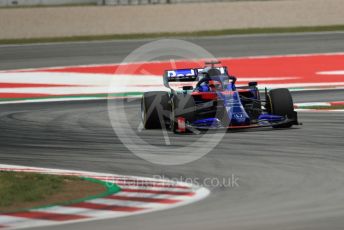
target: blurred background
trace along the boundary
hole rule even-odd
[[[46,5],[44,6],[57,5],[73,5],[77,4],[92,5],[90,4],[97,5],[129,5],[152,4],[166,4],[185,3],[208,2],[215,2],[238,1],[246,1],[244,0],[1,0],[0,3],[1,6],[41,6]]]

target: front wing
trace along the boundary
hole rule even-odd
[[[282,125],[286,124],[301,125],[298,121],[294,119],[290,119],[286,118],[285,120],[277,122],[261,121],[257,123],[246,125],[231,125],[227,126],[217,125],[210,125],[208,126],[202,125],[186,124],[186,129],[192,132],[195,132],[203,130],[237,130],[242,129],[261,128],[270,127]]]

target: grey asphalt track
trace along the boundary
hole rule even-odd
[[[344,142],[344,113],[301,113],[299,118],[305,125],[286,130],[265,129],[225,133],[223,139],[212,151],[202,158],[191,163],[177,166],[167,166],[155,165],[139,158],[133,154],[120,142],[111,125],[108,113],[107,101],[97,101],[42,103],[0,106],[0,163],[84,170],[146,176],[162,175],[169,178],[227,178],[234,175],[239,178],[237,187],[228,187],[208,186],[212,194],[203,201],[183,207],[165,211],[129,217],[51,227],[48,229],[124,229],[128,230],[137,229],[157,230],[164,229],[201,229],[268,230],[272,229],[295,230],[307,229],[318,230],[328,229],[341,230],[344,225]],[[24,57],[20,58],[21,47],[4,48],[15,49],[16,54],[0,68],[34,67],[34,63],[46,66],[61,65],[69,58],[53,45],[38,46],[36,55],[28,51],[26,46],[22,48]],[[319,45],[313,48],[313,52],[337,52],[344,51],[343,35],[333,34],[296,37],[266,37],[271,40],[284,38],[282,44],[287,43],[295,49],[285,50],[271,48],[270,52],[277,54],[294,53],[298,50],[312,52],[311,47],[305,48],[307,42],[297,44],[306,37]],[[335,91],[314,91],[293,93],[295,102],[343,100],[344,90]],[[139,124],[139,100],[125,102],[125,110],[133,128],[137,128]],[[140,136],[150,143],[159,146],[165,145],[160,130],[141,131]],[[176,150],[176,154],[182,154],[178,148],[197,139],[196,135],[181,136],[170,134],[171,144]],[[262,43],[264,39],[252,36],[248,38],[252,41],[251,55],[263,55],[266,47],[278,47],[273,44],[266,43],[263,50]],[[78,55],[70,57],[77,64],[88,64],[94,61],[99,53],[87,53],[92,51],[85,45],[86,51],[79,47],[82,58],[78,61]],[[225,41],[232,42],[232,38],[213,38],[216,42]],[[39,54],[47,50],[51,53],[44,58]],[[78,44],[73,44],[73,50],[77,51]],[[224,54],[219,51],[216,56],[225,56]],[[119,50],[118,59],[123,54]],[[99,46],[109,44],[95,43]],[[62,49],[68,46],[58,45]],[[238,47],[237,56],[241,55]],[[36,63],[41,58],[42,63]],[[244,50],[242,56],[247,55]]]
[[[153,40],[145,40],[93,42],[45,44],[23,45],[8,45],[0,46],[0,69],[8,69],[29,68],[55,66],[64,66],[82,64],[91,64],[120,63],[130,53],[135,49]],[[201,46],[217,57],[229,57],[246,56],[269,55],[292,54],[321,53],[332,52],[343,52],[344,32],[334,32],[330,33],[293,34],[257,35],[243,35],[218,37],[190,38],[184,39]]]

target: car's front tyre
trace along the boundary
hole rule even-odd
[[[284,88],[280,88],[282,89],[276,89],[270,90],[267,96],[267,109],[268,113],[275,115],[283,116],[286,117],[291,120],[296,120],[296,112],[294,111],[294,107],[293,100],[291,94],[289,90]],[[275,128],[289,128],[295,123],[293,122],[289,122],[285,124],[278,125],[272,126]]]

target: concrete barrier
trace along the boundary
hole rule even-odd
[[[99,0],[0,0],[0,6],[40,6],[47,5],[45,6],[52,5],[62,5],[89,4],[96,4],[101,1]]]
[[[279,27],[314,26],[344,24],[344,7],[343,0],[286,0],[282,1],[247,1],[188,4],[169,4],[105,7],[92,6],[72,7],[55,7],[0,9],[0,39],[64,37],[71,36],[84,36],[118,34],[176,32],[187,32],[208,30]]]
[[[244,0],[0,0],[0,6],[43,6],[66,5],[90,4],[105,5],[136,5],[157,4],[170,4],[185,3],[208,2],[214,2],[237,1],[246,1]]]

